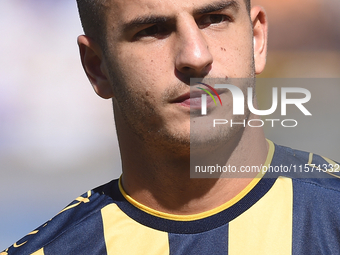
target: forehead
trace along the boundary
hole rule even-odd
[[[246,6],[244,0],[109,0],[106,10],[106,14],[108,23],[114,25],[118,25],[128,21],[136,17],[141,16],[149,15],[170,16],[178,16],[184,14],[184,13],[194,15],[197,10],[204,8],[210,5],[228,5],[228,4],[237,6],[242,9],[246,12]]]

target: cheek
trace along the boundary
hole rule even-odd
[[[159,57],[154,54],[139,54],[131,54],[127,56],[122,56],[120,63],[122,69],[126,80],[133,84],[137,82],[141,85],[147,87],[154,87],[155,83],[161,82],[166,75],[167,71],[169,70],[168,61],[165,60],[161,61]]]
[[[147,57],[135,54],[120,54],[116,59],[117,66],[115,66],[117,70],[112,76],[116,77],[119,81],[117,83],[117,96],[119,95],[126,100],[130,101],[139,107],[144,109],[149,108],[155,108],[157,104],[158,99],[161,95],[161,89],[159,85],[163,83],[158,75],[162,74],[160,66],[155,60],[150,57]]]
[[[172,52],[165,41],[160,43],[151,44],[126,43],[126,45],[122,45],[120,50],[118,56],[119,61],[116,62],[124,66],[125,71],[132,71],[137,73],[141,76],[154,75],[161,71],[166,72],[171,62],[170,60]]]
[[[173,85],[174,76],[173,71],[174,67],[169,59],[164,57],[166,53],[155,50],[153,53],[151,50],[144,53],[142,51],[134,53],[136,54],[121,55],[119,61],[124,84],[128,88],[136,94],[140,95],[141,99],[145,99],[147,101],[158,101],[163,95],[164,91],[169,85]]]
[[[252,62],[253,64],[253,50],[251,33],[244,30],[244,29],[240,32],[236,30],[231,31],[226,35],[221,35],[213,40],[211,40],[211,46],[210,48],[213,53],[215,67],[223,70],[222,73],[230,77],[248,77],[253,71]]]
[[[222,75],[235,78],[243,78],[248,77],[251,72],[252,74],[252,51],[250,50],[245,51],[243,45],[239,45],[234,47],[229,46],[223,47],[218,47],[216,57],[214,61],[215,65],[223,72],[219,71]],[[223,48],[222,50],[219,48]],[[220,77],[223,78],[225,77]]]

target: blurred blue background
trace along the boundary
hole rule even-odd
[[[1,0],[0,5],[0,139],[0,224],[1,228],[0,241],[0,251],[48,220],[79,195],[120,175],[120,161],[110,100],[104,100],[95,95],[85,75],[80,62],[76,39],[82,32],[75,1],[63,0],[56,1],[36,0]]]
[[[82,69],[79,58],[76,37],[82,32],[75,1],[65,0],[1,0],[0,5],[0,174],[1,181],[0,190],[0,250],[4,249],[53,216],[79,195],[120,175],[120,161],[110,100],[104,100],[95,95]],[[336,0],[302,0],[298,3],[291,0],[280,1],[258,0],[253,2],[262,4],[267,10],[271,22],[268,67],[260,77],[340,77],[340,2]],[[290,134],[286,135],[281,131],[267,130],[267,135],[276,142],[309,151],[311,144],[314,151],[338,160],[340,148],[337,103],[340,89],[336,85],[331,93],[326,94],[325,99],[336,103],[324,115],[336,120],[332,127],[325,125],[304,130],[305,138],[300,133],[296,136]],[[319,139],[316,143],[313,139]]]

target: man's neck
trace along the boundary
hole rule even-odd
[[[120,135],[120,146],[122,158],[123,173],[122,178],[122,184],[124,189],[127,194],[140,203],[151,208],[162,212],[181,215],[187,215],[199,213],[213,209],[225,203],[233,198],[246,188],[256,175],[256,173],[242,178],[203,178],[205,179],[190,178],[190,156],[186,155],[182,156],[170,151],[166,151],[131,138],[132,134],[129,134],[128,139],[124,139],[124,136]],[[234,166],[238,169],[242,166],[258,166],[263,165],[266,159],[268,151],[268,145],[261,128],[246,128],[238,141],[230,151],[229,155],[224,154],[224,158],[228,159],[222,164]]]

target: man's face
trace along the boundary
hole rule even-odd
[[[169,144],[190,146],[190,94],[190,78],[245,78],[254,76],[254,60],[252,25],[245,4],[243,0],[171,0],[167,1],[155,0],[112,0],[108,6],[107,13],[107,49],[105,53],[105,69],[110,81],[114,95],[113,100],[117,126],[124,130],[129,129],[143,141],[162,143],[170,148]]]

